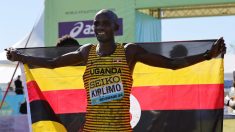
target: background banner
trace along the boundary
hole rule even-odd
[[[135,6],[134,0],[123,0],[119,1],[115,0],[71,0],[67,1],[61,0],[52,0],[48,1],[45,1],[45,46],[54,46],[58,39],[59,38],[67,34],[77,39],[80,44],[93,43],[97,43],[96,39],[94,35],[93,24],[93,20],[95,15],[99,10],[103,9],[107,9],[114,11],[118,15],[119,19],[120,29],[116,35],[116,41],[121,42],[134,42],[135,35],[134,30],[135,32],[135,10],[134,6]]]

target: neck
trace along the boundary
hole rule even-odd
[[[107,43],[100,42],[97,46],[96,51],[99,56],[106,56],[111,54],[115,51],[116,47],[116,45],[114,41],[113,42],[109,43],[111,42]]]

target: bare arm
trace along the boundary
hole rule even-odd
[[[173,59],[162,56],[158,54],[156,54],[150,53],[138,45],[134,44],[130,44],[126,45],[127,59],[131,68],[135,65],[136,62],[141,62],[148,65],[165,68],[172,69],[178,69],[186,67],[197,63],[202,61],[210,59],[210,58],[218,56],[224,49],[224,42],[222,38],[221,38],[213,45],[210,51],[200,54],[196,55],[179,58],[175,58]],[[130,53],[132,55],[127,55]]]
[[[33,65],[35,65],[47,68],[53,68],[66,66],[78,64],[82,63],[86,61],[87,55],[89,51],[90,45],[83,45],[85,46],[81,46],[77,51],[71,52],[55,58],[44,58],[32,56],[29,56],[19,53],[20,52],[14,49],[11,49],[7,50],[7,56],[8,60],[15,61],[21,61],[21,62]]]

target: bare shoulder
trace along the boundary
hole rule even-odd
[[[77,53],[82,55],[82,57],[86,60],[88,58],[89,52],[90,50],[93,45],[94,44],[89,43],[87,44],[85,44],[80,47],[79,48],[77,51]]]
[[[133,43],[129,43],[124,46],[126,56],[127,62],[129,66],[131,71],[133,72],[134,67],[137,61],[139,61],[140,56],[144,53],[146,52],[140,45]]]
[[[78,51],[83,51],[90,50],[90,48],[91,48],[93,44],[89,43],[87,44],[85,44],[80,47],[79,47]]]
[[[135,53],[137,51],[138,47],[138,45],[134,43],[127,43],[124,47],[125,51],[127,54],[131,53]]]
[[[78,48],[77,52],[80,53],[84,54],[88,54],[90,50],[90,48],[94,45],[90,43],[86,44],[85,44]]]
[[[129,43],[125,44],[124,48],[127,50],[128,49],[137,47],[138,45],[134,43]]]
[[[126,53],[130,53],[134,54],[144,52],[146,51],[139,45],[134,43],[129,43],[124,46]]]

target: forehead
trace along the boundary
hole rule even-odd
[[[107,21],[114,22],[115,21],[112,16],[109,15],[111,14],[104,13],[100,13],[102,14],[97,14],[94,19],[94,21]]]

